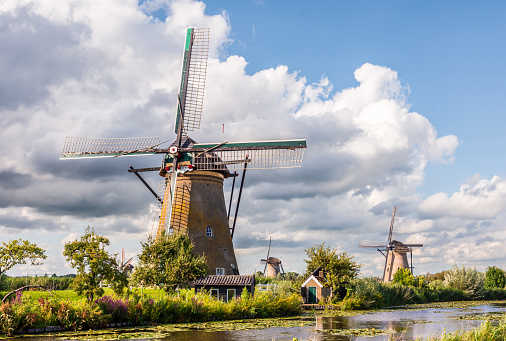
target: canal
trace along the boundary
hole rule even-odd
[[[217,323],[182,325],[175,327],[171,325],[133,329],[105,330],[90,332],[89,339],[105,339],[118,338],[130,340],[146,340],[150,339],[182,341],[198,340],[207,341],[227,341],[231,340],[252,341],[262,340],[291,341],[295,338],[299,340],[330,341],[366,340],[370,341],[389,340],[413,340],[439,334],[443,331],[451,332],[461,329],[468,330],[478,326],[488,317],[493,317],[496,324],[506,311],[506,305],[498,304],[488,304],[450,308],[446,305],[440,307],[419,309],[387,310],[351,316],[311,316],[288,319],[276,320],[275,326],[270,326],[269,320],[256,321],[246,320],[239,322],[230,321]],[[81,339],[88,339],[86,333],[78,335],[62,334],[58,335],[31,337],[17,337],[16,340],[37,341],[53,340],[57,339],[66,340],[77,336]]]

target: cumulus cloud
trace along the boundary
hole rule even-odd
[[[357,261],[373,265],[363,268],[371,273],[383,263],[357,247],[360,239],[386,240],[392,206],[398,205],[405,214],[400,233],[413,242],[438,241],[436,231],[443,222],[439,217],[460,215],[461,202],[467,202],[464,211],[476,218],[492,218],[501,204],[502,179],[474,185],[450,197],[440,194],[429,197],[415,211],[420,199],[416,191],[422,184],[428,162],[450,163],[459,142],[454,135],[440,136],[425,116],[410,109],[408,88],[391,68],[367,63],[355,70],[356,86],[335,90],[331,79],[323,77],[316,83],[307,83],[303,70],[295,71],[283,64],[251,74],[246,73],[247,61],[243,56],[227,55],[231,28],[227,12],[207,16],[204,2],[186,0],[114,1],[60,1],[5,0],[0,5],[0,48],[9,50],[0,60],[0,121],[2,125],[0,144],[0,231],[11,234],[30,233],[45,241],[56,236],[61,240],[81,234],[87,225],[116,240],[117,246],[139,251],[138,241],[149,232],[153,197],[127,169],[131,163],[136,167],[151,167],[160,165],[161,157],[58,161],[65,136],[111,137],[158,136],[163,140],[171,139],[181,69],[184,34],[187,27],[211,27],[210,51],[202,128],[190,136],[199,142],[221,141],[221,128],[225,123],[225,141],[307,138],[308,144],[302,169],[248,171],[234,240],[242,273],[251,273],[264,253],[270,235],[273,239],[273,255],[286,261],[285,270],[303,271],[304,248],[319,242],[357,255]],[[48,242],[54,256],[52,272],[57,272],[63,262],[60,245]],[[460,232],[466,235],[485,226],[472,227],[469,222]],[[156,189],[160,176],[146,173],[147,179]],[[439,255],[428,256],[427,265]],[[230,192],[230,183],[226,183],[226,198]],[[494,242],[483,238],[480,245]],[[456,221],[447,222],[449,226],[456,226]]]
[[[445,193],[437,193],[430,196],[421,203],[418,209],[421,215],[425,217],[436,217],[449,216],[476,219],[494,219],[499,213],[503,211],[506,203],[506,182],[498,176],[494,176],[491,180],[485,179],[480,180],[473,185],[469,184],[463,184],[458,192],[449,195]]]

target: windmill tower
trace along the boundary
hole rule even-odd
[[[229,142],[198,144],[187,135],[200,127],[206,75],[209,40],[209,29],[197,29],[189,28],[186,35],[180,91],[177,100],[177,109],[174,132],[176,140],[169,146],[164,149],[158,137],[127,138],[89,138],[67,137],[60,159],[100,157],[115,157],[131,155],[145,155],[164,154],[162,166],[142,169],[130,169],[149,187],[137,172],[157,170],[164,179],[161,185],[161,196],[150,189],[160,204],[155,230],[158,238],[164,230],[168,233],[179,232],[188,234],[195,242],[195,251],[206,256],[212,274],[221,275],[239,274],[238,268],[232,241],[234,229],[229,226],[223,190],[223,180],[230,176],[230,170],[289,168],[301,166],[306,143],[304,139],[292,140],[242,142]]]
[[[392,214],[391,222],[388,237],[388,243],[372,243],[368,244],[362,243],[358,247],[367,247],[376,248],[385,258],[385,264],[383,274],[383,282],[391,282],[396,272],[399,268],[406,268],[411,270],[413,274],[413,268],[412,249],[415,247],[423,247],[423,244],[406,244],[392,239],[393,233],[394,219],[396,211],[396,207],[394,206]],[[408,263],[408,259],[407,254],[410,253],[411,263]]]
[[[126,261],[125,255],[125,251],[126,250],[122,249],[121,259],[120,268],[126,273],[130,273],[132,272],[134,267],[133,266],[131,263],[132,263],[133,257],[131,257],[127,260]]]
[[[275,257],[269,257],[271,244],[271,238],[270,238],[268,251],[266,259],[261,259],[261,262],[265,263],[264,271],[263,274],[265,277],[269,277],[274,278],[281,272],[283,274],[285,273],[283,268],[282,265],[282,261],[279,259]]]

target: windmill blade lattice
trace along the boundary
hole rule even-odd
[[[306,145],[306,140],[284,140],[282,141],[267,141],[245,142],[227,143],[209,152],[205,152],[219,144],[195,144],[192,149],[195,155],[194,166],[196,169],[207,170],[219,170],[238,171],[244,169],[246,162],[248,169],[266,169],[297,168],[301,166]]]
[[[181,91],[185,91],[184,96],[184,101],[183,110],[184,114],[183,125],[183,133],[187,133],[200,128],[206,78],[209,46],[209,28],[203,28],[199,29],[193,29],[193,37],[189,60],[187,80],[185,86],[183,83]]]
[[[83,158],[112,157],[126,155],[132,156],[137,155],[151,155],[155,154],[155,148],[161,144],[159,137],[147,137],[125,138],[93,138],[71,137],[67,136],[64,145],[60,158],[60,159]]]

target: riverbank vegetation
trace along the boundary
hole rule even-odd
[[[140,325],[189,322],[201,322],[219,320],[231,320],[247,318],[257,318],[280,317],[297,315],[301,313],[301,308],[299,299],[296,295],[284,296],[271,292],[262,292],[251,296],[246,290],[242,293],[241,297],[227,302],[215,300],[206,292],[196,292],[184,289],[170,295],[164,291],[156,291],[155,295],[143,294],[135,292],[127,297],[120,297],[112,295],[105,295],[90,302],[85,298],[78,298],[66,299],[56,296],[38,294],[33,296],[19,292],[13,300],[0,304],[0,330],[2,334],[11,335],[15,333],[50,326],[57,326],[65,330],[78,330],[124,324],[129,325]]]
[[[444,332],[438,335],[432,336],[426,339],[428,341],[502,341],[506,339],[506,320],[502,319],[497,326],[492,324],[490,320],[487,320],[478,327],[474,329],[466,331],[462,330],[455,332]]]
[[[374,278],[363,278],[351,280],[347,285],[347,294],[342,301],[330,302],[336,304],[342,309],[374,309],[388,307],[435,302],[486,300],[506,300],[506,291],[501,275],[505,272],[495,267],[491,267],[486,273],[482,273],[471,267],[459,267],[455,265],[452,269],[444,272],[443,279],[434,279],[430,281],[424,276],[413,277],[408,269],[399,269],[392,283],[383,283]]]

